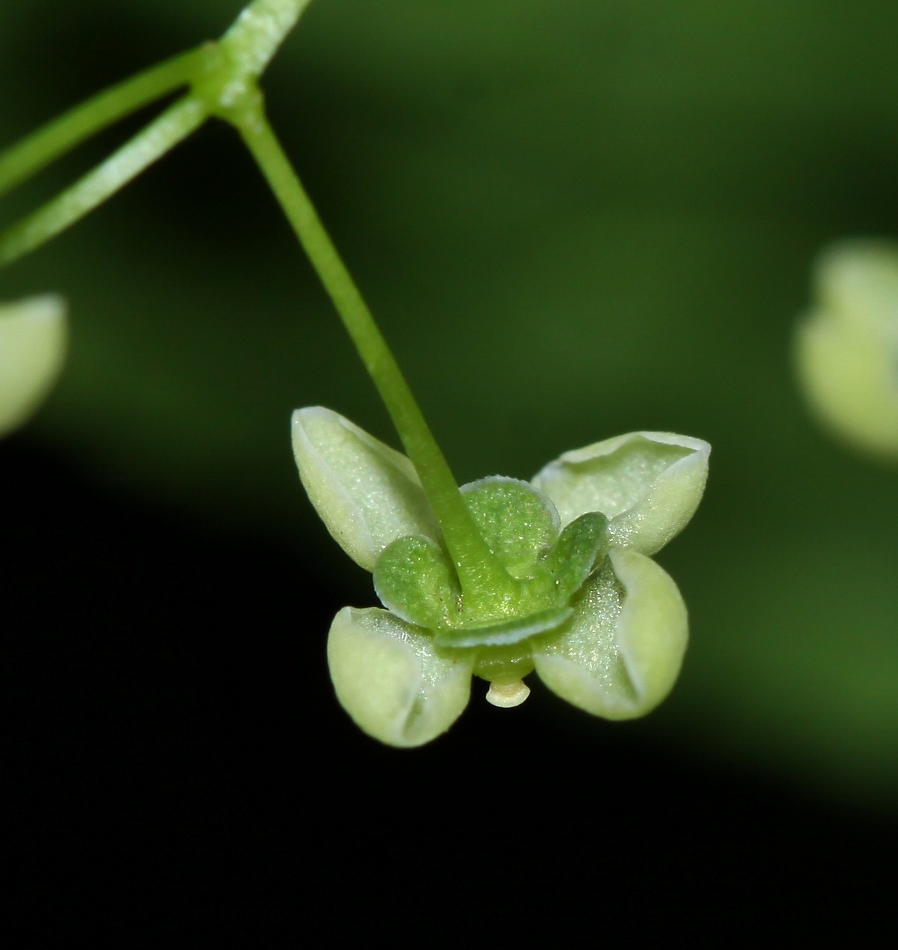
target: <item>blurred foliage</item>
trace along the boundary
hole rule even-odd
[[[367,296],[461,482],[496,472],[525,478],[560,451],[635,429],[672,430],[706,439],[713,444],[709,493],[692,526],[660,559],[680,585],[691,612],[693,638],[681,684],[651,724],[661,734],[852,799],[898,807],[898,473],[848,456],[815,431],[794,389],[788,354],[793,321],[807,301],[808,266],[820,245],[848,234],[898,234],[898,103],[894,54],[898,8],[885,0],[675,0],[514,0],[316,0],[266,77],[271,117]],[[279,532],[319,551],[322,573],[347,570],[301,492],[290,450],[287,421],[295,406],[323,403],[395,445],[387,418],[278,209],[230,129],[211,125],[81,225],[0,276],[0,297],[55,289],[72,301],[71,364],[32,432],[62,448],[100,480],[164,497],[174,506]],[[224,30],[240,0],[6,0],[0,7],[0,145],[5,145],[102,86]],[[127,122],[3,203],[4,223],[53,192],[136,128]],[[374,602],[360,571],[346,580],[348,599]]]

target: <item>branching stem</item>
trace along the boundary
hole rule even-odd
[[[326,231],[296,173],[267,121],[257,79],[311,0],[255,0],[247,6],[221,40],[176,57],[118,85],[70,111],[0,157],[0,195],[113,122],[185,85],[190,91],[110,157],[47,204],[0,235],[0,265],[9,263],[37,248],[90,212],[214,115],[230,122],[239,132],[269,184],[321,280],[387,408],[439,522],[466,600],[475,611],[477,603],[514,598],[517,585],[481,537],[444,457],[370,311]]]
[[[109,158],[47,204],[0,235],[0,266],[7,264],[37,248],[93,210],[200,126],[209,115],[205,104],[195,97],[187,96],[172,106]]]
[[[94,96],[52,121],[19,144],[0,154],[0,197],[94,135],[125,117],[181,87],[186,87],[196,73],[203,54],[203,47],[169,59]]]

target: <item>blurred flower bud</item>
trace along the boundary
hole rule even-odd
[[[16,303],[0,305],[0,435],[6,434],[23,424],[34,412],[50,391],[62,368],[67,342],[67,331],[64,302],[59,297],[47,295],[25,299]]]
[[[842,242],[826,250],[817,261],[814,279],[815,305],[799,323],[795,338],[795,359],[799,380],[813,412],[832,432],[858,449],[880,456],[898,458],[898,244],[887,240],[855,240]]]

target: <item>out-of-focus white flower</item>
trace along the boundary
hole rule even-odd
[[[798,324],[795,340],[796,370],[812,411],[835,434],[858,449],[877,455],[898,459],[898,244],[892,241],[855,239],[834,245],[822,253],[816,264],[814,278],[815,304]]]
[[[47,295],[27,299],[9,304],[0,304],[0,435],[6,434],[26,422],[48,394],[60,373],[64,360],[67,343],[67,327],[64,301],[57,296]]]

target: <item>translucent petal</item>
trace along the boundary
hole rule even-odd
[[[609,565],[590,580],[575,603],[575,613],[569,625],[559,635],[534,642],[532,656],[538,675],[554,693],[589,713],[609,719],[629,719],[646,714],[666,697],[678,676],[688,636],[686,607],[673,580],[652,560],[633,551],[611,551]]]
[[[429,635],[384,610],[344,608],[336,616],[331,627],[328,643],[328,660],[335,691],[342,706],[362,730],[386,744],[402,747],[414,747],[428,742],[449,728],[469,702],[473,664],[473,651],[458,658],[448,658],[437,654]]]
[[[331,534],[351,558],[370,572],[383,550],[396,539],[408,535],[422,535],[438,541],[440,533],[413,466],[406,457],[368,434],[340,415],[322,407],[310,407],[295,411],[292,424],[293,448],[301,480],[314,506]]]
[[[566,453],[542,469],[532,482],[554,502],[564,527],[583,513],[601,511],[609,520],[609,540],[612,547],[627,547],[648,555],[660,549],[688,523],[700,501],[706,484],[710,445],[702,440],[668,433],[639,432],[617,437]]]
[[[10,432],[28,419],[50,391],[62,368],[67,344],[67,328],[64,303],[61,298],[47,295],[0,306],[0,435]]]

